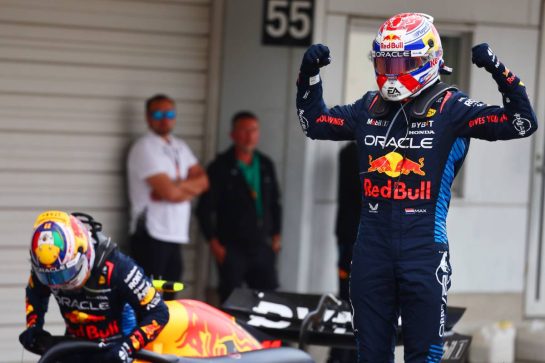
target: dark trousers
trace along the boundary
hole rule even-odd
[[[344,348],[331,348],[327,362],[328,363],[353,363],[357,361],[356,341],[354,337],[354,349]],[[338,268],[350,273],[352,257],[351,251],[353,246],[353,241],[350,240],[346,241],[340,240],[338,244],[339,250],[339,257]],[[344,276],[339,273],[339,297],[343,300],[349,302],[349,278]]]
[[[250,249],[231,246],[226,246],[226,255],[223,264],[218,264],[219,274],[219,282],[218,291],[221,302],[225,302],[235,287],[241,287],[245,282],[250,289],[267,290],[273,290],[278,287],[278,283],[276,267],[276,255],[268,244],[263,243]]]
[[[402,329],[406,363],[438,362],[441,360],[444,330],[446,321],[447,291],[450,285],[450,275],[451,271],[448,256],[448,244],[408,239],[393,242],[367,240],[356,242],[350,280],[350,292],[354,315],[353,319],[358,347],[358,362],[393,362],[396,326],[399,314],[402,319]]]
[[[178,281],[182,278],[183,265],[181,245],[179,243],[167,242],[156,239],[150,235],[145,227],[139,226],[136,232],[132,235],[130,240],[131,250],[131,254],[135,261],[143,268],[146,275],[156,279],[162,279],[172,281]],[[175,297],[175,293],[163,293],[164,300],[170,300]]]

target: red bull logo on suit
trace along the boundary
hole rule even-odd
[[[383,156],[373,159],[371,155],[369,155],[369,165],[368,172],[375,172],[384,173],[389,176],[394,178],[399,176],[402,174],[407,175],[411,172],[424,177],[425,173],[423,170],[424,162],[424,157],[418,159],[418,163],[404,157],[400,154],[396,152],[391,152]]]
[[[405,199],[416,200],[427,200],[431,199],[431,181],[422,181],[415,187],[409,187],[405,182],[388,180],[386,184],[382,185],[375,184],[369,179],[365,177],[363,185],[363,190],[366,197],[393,199],[401,200]],[[369,154],[369,167],[367,172],[374,172],[383,173],[392,178],[394,178],[412,173],[422,176],[427,175],[423,169],[424,165],[424,158],[422,157],[416,162],[409,159],[396,152],[391,152],[383,156],[374,159]]]
[[[417,187],[409,187],[403,182],[393,182],[389,179],[385,185],[374,184],[371,180],[366,178],[363,185],[364,195],[367,197],[371,197],[376,198],[380,197],[388,199],[405,200],[403,199],[418,200],[427,200],[431,199],[431,181],[421,181]]]

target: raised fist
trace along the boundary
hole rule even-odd
[[[320,71],[318,69],[331,63],[330,51],[328,47],[322,44],[313,44],[308,48],[304,54],[301,65],[300,69],[301,73],[311,76],[315,75]]]
[[[502,72],[503,68],[501,63],[498,59],[496,55],[491,49],[487,43],[482,43],[477,45],[472,48],[472,61],[476,66],[480,68],[484,67],[487,71],[491,73]]]

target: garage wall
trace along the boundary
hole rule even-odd
[[[1,361],[21,361],[21,350],[16,338],[24,326],[24,285],[28,276],[28,248],[32,222],[40,211],[56,208],[71,211],[86,211],[104,223],[104,231],[123,244],[127,235],[127,207],[125,181],[125,156],[131,141],[145,131],[144,104],[146,98],[158,92],[170,94],[177,101],[178,123],[175,133],[186,140],[197,156],[202,157],[209,146],[204,141],[208,108],[206,98],[209,93],[210,21],[212,0],[168,0],[159,2],[150,0],[1,0],[0,5],[0,227],[2,234],[0,242],[0,337]],[[194,244],[185,248],[187,295],[193,295],[198,247]],[[53,331],[61,332],[59,314],[51,312],[46,322]]]

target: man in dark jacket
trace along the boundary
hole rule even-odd
[[[201,196],[197,209],[197,215],[203,233],[210,243],[211,251],[215,258],[219,269],[219,294],[222,302],[226,300],[235,287],[240,287],[245,281],[251,289],[273,290],[278,287],[277,274],[275,266],[276,256],[280,249],[281,209],[279,198],[279,190],[273,163],[267,156],[256,150],[259,139],[259,122],[254,114],[244,111],[233,115],[231,136],[234,145],[218,156],[208,167],[208,174],[210,181],[210,190]]]

